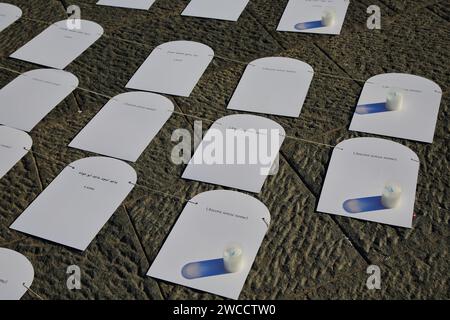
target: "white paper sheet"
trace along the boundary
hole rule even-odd
[[[191,0],[188,5],[182,13],[183,16],[192,16],[196,17],[218,19],[222,20],[237,21],[239,17],[247,5],[250,0]]]
[[[419,167],[419,161],[417,155],[408,148],[400,144],[387,140],[375,138],[357,138],[344,141],[334,149],[320,198],[317,211],[327,213],[402,227],[411,228],[412,224],[414,206]],[[400,203],[397,207],[390,209],[383,206],[380,202],[384,187],[392,183],[399,185],[402,191]]]
[[[228,109],[238,110],[294,117],[299,116],[314,74],[312,67],[308,64],[296,59],[281,57],[269,57],[256,60],[250,63],[247,67],[231,100],[228,105]]]
[[[22,131],[4,126],[0,126],[0,179],[19,161],[25,156],[32,145],[32,140],[30,136],[26,133]]]
[[[76,161],[67,166],[18,218],[11,226],[12,229],[77,249],[84,251],[127,196],[132,189],[136,179],[136,173],[133,168],[124,162],[115,159],[103,157],[91,157]]]
[[[9,26],[16,21],[22,16],[22,12],[21,9],[16,6],[6,3],[0,3],[0,32],[7,28]]]
[[[390,73],[378,75],[371,78],[367,81],[363,89],[350,126],[350,130],[357,131],[432,143],[439,111],[442,94],[442,90],[435,82],[415,75]],[[385,106],[388,93],[393,90],[400,92],[403,97],[403,102],[401,110],[391,111],[387,110]]]
[[[155,1],[156,0],[99,0],[96,5],[101,5],[118,7],[136,9],[148,10],[152,5]]]
[[[251,115],[230,115],[217,120],[208,131],[195,152],[184,172],[182,178],[220,185],[252,192],[259,193],[266,179],[278,156],[279,150],[284,139],[285,131],[278,123],[263,117]],[[238,138],[229,137],[229,135],[240,133]],[[271,144],[276,141],[275,145]]]
[[[290,0],[288,3],[278,26],[277,31],[284,31],[306,33],[328,34],[332,34],[336,35],[340,34],[350,2],[349,0]],[[323,25],[322,16],[327,12],[332,12],[335,16],[333,25],[329,26]]]
[[[21,60],[41,65],[58,69],[63,69],[79,56],[101,37],[103,33],[103,28],[95,22],[85,20],[81,20],[81,29],[76,29],[72,30],[67,27],[67,22],[72,20],[65,20],[54,23],[30,41],[13,53],[10,57]]]
[[[34,270],[30,261],[23,255],[15,251],[5,248],[0,248],[0,300],[20,300],[23,295],[27,292],[27,287],[30,288],[34,278]]]
[[[193,198],[185,207],[147,274],[149,276],[237,300],[247,277],[270,223],[270,214],[265,205],[258,200],[245,194],[233,191],[217,190],[202,193]],[[223,269],[223,251],[230,244],[237,244],[242,248],[243,258],[242,270],[235,273],[230,273]],[[194,277],[186,277],[186,265],[199,262],[200,267],[197,271],[201,272]],[[208,272],[209,268],[209,274],[201,273],[202,270]]]
[[[131,79],[126,86],[126,88],[148,91],[180,96],[188,97],[194,88],[213,58],[214,54],[213,50],[209,47],[200,43],[189,41],[175,41],[162,44],[155,48]]]
[[[108,102],[100,111],[74,139],[69,145],[71,147],[93,152],[129,161],[135,162],[170,117],[174,109],[173,103],[167,98],[163,96],[151,93],[143,92],[131,92],[118,95]]]
[[[65,71],[49,69],[38,69],[26,72],[16,78],[0,90],[0,124],[30,132],[45,116],[74,90],[78,85],[78,79],[72,74]]]

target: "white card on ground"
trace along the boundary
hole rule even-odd
[[[0,179],[19,161],[24,157],[32,145],[32,140],[30,136],[25,132],[5,126],[0,126]]]
[[[283,57],[269,57],[256,60],[250,63],[247,67],[228,105],[228,109],[238,110],[270,114],[293,117],[298,117],[300,113],[308,92],[314,73],[310,65],[299,60]]]
[[[117,158],[129,161],[135,162],[170,117],[174,109],[173,103],[166,97],[156,94],[145,92],[129,92],[117,96],[110,100],[88,124],[74,139],[69,145],[71,147]]]
[[[21,60],[41,65],[58,69],[63,69],[79,56],[101,37],[103,33],[103,28],[95,22],[84,20],[80,20],[81,29],[68,29],[67,22],[73,23],[73,20],[65,20],[54,23],[30,41],[13,53],[10,57]]]
[[[155,1],[156,0],[99,0],[96,5],[101,5],[117,7],[136,9],[148,10],[152,5]]]
[[[27,292],[27,287],[30,288],[34,278],[34,269],[30,261],[23,255],[13,250],[5,248],[0,248],[0,300],[20,300],[23,295]]]
[[[182,13],[183,16],[192,16],[196,17],[218,19],[222,20],[237,21],[239,17],[247,5],[250,0],[191,0],[188,5]]]
[[[36,69],[22,74],[16,78],[0,90],[0,123],[12,127],[29,132],[55,107],[67,97],[78,85],[78,79],[72,74],[66,71],[50,69]]]
[[[0,32],[7,28],[9,26],[16,21],[22,16],[22,12],[20,8],[16,6],[6,3],[0,3]]]
[[[378,75],[367,80],[363,89],[350,126],[350,130],[388,136],[432,143],[433,139],[440,106],[442,94],[441,88],[433,81],[415,75],[391,73]],[[392,92],[397,92],[402,96],[401,108],[397,110],[388,109],[386,103],[388,94]]]
[[[16,220],[11,226],[12,229],[70,247],[84,251],[127,196],[132,189],[136,179],[136,173],[133,168],[123,161],[105,157],[91,157],[75,161],[65,168]]]
[[[299,32],[304,33],[331,34],[338,35],[341,31],[350,1],[348,0],[290,0],[287,5],[278,26],[277,31]]]
[[[280,125],[272,120],[260,116],[239,114],[224,117],[214,122],[195,151],[181,178],[220,185],[252,192],[259,193],[270,171],[277,163],[279,150],[285,136],[285,131]]]
[[[187,204],[157,256],[147,274],[152,277],[233,299],[238,299],[247,277],[270,223],[270,214],[266,206],[258,200],[248,195],[233,191],[217,190],[202,193],[196,196]],[[228,272],[224,268],[223,256],[224,249],[230,245],[240,246],[242,252],[241,269],[237,272]]]
[[[357,138],[344,141],[339,144],[334,149],[320,197],[317,210],[321,212],[397,226],[411,228],[412,224],[419,165],[418,157],[412,150],[398,143],[387,140],[375,138]],[[383,204],[383,192],[386,186],[398,185],[401,191],[397,206],[390,208]]]
[[[161,45],[154,49],[150,55],[132,77],[126,86],[128,88],[167,94],[172,95],[188,97],[207,68],[209,64],[213,59],[214,53],[211,48],[201,43],[189,41],[173,41]]]

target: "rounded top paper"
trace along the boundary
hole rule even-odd
[[[395,73],[388,73],[375,76],[369,79],[365,84],[357,105],[350,127],[350,130],[432,143],[442,95],[441,88],[434,82],[428,79],[414,75]]]
[[[130,92],[116,96],[109,101],[77,136],[73,140],[68,146],[133,162],[137,160],[145,149],[168,120],[174,110],[174,106],[171,100],[161,95],[147,92]]]
[[[22,16],[22,11],[19,7],[6,3],[0,3],[0,32],[7,28],[10,25],[17,20]]]
[[[307,71],[313,72],[312,66],[307,63],[300,60],[288,57],[263,57],[265,58],[260,58],[253,61],[248,64],[268,68],[283,69],[287,72],[292,72],[292,70]]]
[[[251,130],[258,130],[262,129],[273,130],[278,130],[281,137],[285,137],[285,131],[283,127],[278,123],[272,120],[265,117],[247,114],[237,114],[225,116],[219,119],[213,124],[212,128],[234,129]]]
[[[302,61],[296,59],[285,57],[266,57],[251,62],[247,67],[228,105],[228,109],[238,110],[294,117],[298,117],[300,113],[308,92],[314,73],[313,68],[308,64]]]
[[[205,206],[214,205],[212,204],[220,205],[224,204],[228,207],[234,207],[239,208],[239,211],[248,213],[250,215],[246,218],[252,219],[253,222],[259,222],[263,217],[267,224],[270,224],[271,218],[269,210],[262,202],[255,198],[244,193],[226,190],[213,190],[211,191],[203,192],[191,198],[190,202]],[[267,230],[267,225],[261,229]]]
[[[80,55],[101,37],[104,31],[100,25],[94,22],[82,19],[78,20],[79,24],[79,28],[67,27],[73,24],[73,19],[68,19],[54,23],[30,41],[13,53],[11,57],[17,59],[41,65],[58,69],[63,69]]]
[[[25,210],[14,222],[9,228],[80,250],[85,250],[101,229],[122,203],[134,186],[137,178],[135,170],[125,162],[107,157],[91,157],[78,160],[67,166]]]
[[[77,160],[71,163],[70,166],[75,168],[79,172],[83,172],[97,176],[107,178],[109,178],[118,183],[136,183],[137,179],[137,175],[135,170],[131,166],[124,162],[116,159],[105,157],[97,156],[99,157],[90,157]]]
[[[194,155],[183,173],[182,178],[220,185],[252,192],[259,193],[267,177],[273,168],[285,136],[285,132],[282,126],[270,119],[253,115],[237,114],[223,117],[216,121],[207,132],[202,141],[195,151]]]
[[[416,153],[409,148],[399,143],[389,140],[377,138],[369,137],[363,137],[359,138],[354,138],[342,141],[335,148],[332,152],[340,152],[340,149],[349,150],[361,152],[369,152],[373,151],[382,150],[384,154],[395,156],[395,158],[400,158],[403,160],[412,160],[418,162],[420,161]]]
[[[266,206],[258,200],[248,195],[236,191],[220,190],[215,190],[202,193],[194,197],[186,205],[147,274],[153,277],[237,300],[241,291],[270,223],[270,213]],[[224,256],[224,251],[230,247],[239,249],[240,259],[238,268],[226,268],[225,264],[233,261]]]
[[[408,228],[412,227],[417,182],[420,163],[415,152],[400,144],[392,141],[376,138],[356,138],[343,141],[334,148],[318,204],[317,211],[332,214]]]
[[[30,287],[34,278],[34,270],[31,263],[24,255],[12,250],[4,248],[0,248],[0,300],[18,300],[26,293],[27,289],[26,287]]]
[[[0,90],[0,123],[12,127],[29,132],[55,107],[73,91],[77,87],[79,82],[77,77],[70,73],[62,70],[48,69],[36,69],[24,73],[20,75]]]
[[[214,50],[210,47],[202,43],[193,41],[181,40],[175,40],[177,41],[172,41],[164,43],[158,46],[155,50],[163,49],[169,51],[180,51],[185,54],[199,55],[204,56],[209,56],[214,55]]]
[[[0,126],[0,179],[28,152],[32,145],[32,140],[30,136],[25,132],[5,126]]]
[[[33,141],[29,134],[23,131],[6,126],[0,125],[0,146],[9,149],[31,149]]]
[[[180,96],[188,97],[196,85],[214,57],[214,51],[206,45],[197,42],[180,40],[164,43],[155,48],[126,85],[127,88]]]
[[[437,93],[442,93],[441,87],[438,84],[431,80],[420,76],[410,74],[400,73],[387,73],[383,74],[376,75],[368,79],[366,83],[370,83],[402,89],[416,91],[433,91]],[[399,78],[401,80],[399,83]]]

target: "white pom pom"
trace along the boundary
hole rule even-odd
[[[334,25],[336,20],[336,15],[335,11],[328,9],[324,11],[322,17],[322,24],[327,27],[330,27]]]
[[[401,187],[398,184],[394,183],[387,183],[384,188],[383,191],[381,201],[384,207],[391,209],[397,207],[400,203],[401,199],[402,191]]]
[[[226,247],[223,254],[224,265],[227,272],[234,273],[238,272],[242,269],[243,263],[243,251],[242,249],[239,245],[233,244]]]
[[[394,90],[390,90],[387,95],[386,104],[387,109],[391,111],[398,111],[402,109],[403,101],[403,96],[401,92]]]

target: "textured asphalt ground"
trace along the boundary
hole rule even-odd
[[[252,0],[237,23],[179,16],[188,0],[157,0],[149,12],[97,6],[94,0],[7,0],[23,9],[23,18],[0,34],[0,65],[23,72],[38,66],[8,58],[11,53],[45,29],[45,22],[51,23],[67,17],[65,8],[72,3],[82,8],[82,18],[95,21],[103,26],[106,34],[66,69],[78,76],[81,86],[110,96],[125,92],[124,86],[154,47],[164,42],[183,39],[202,42],[212,47],[216,54],[246,63],[264,56],[286,56],[300,59],[312,65],[315,70],[353,79],[338,79],[316,74],[300,117],[295,119],[269,116],[284,126],[288,135],[334,145],[348,138],[370,135],[348,131],[350,121],[363,84],[359,82],[379,73],[392,72],[412,73],[434,80],[442,87],[443,95],[434,142],[427,144],[398,139],[391,139],[409,147],[418,154],[421,163],[415,208],[416,218],[411,230],[317,213],[315,209],[331,154],[330,148],[287,139],[282,146],[279,173],[269,178],[258,197],[271,211],[272,223],[241,294],[241,299],[449,299],[449,143],[450,13],[448,0],[401,1],[387,0],[352,0],[341,35],[333,36],[276,32],[276,27],[288,0]],[[29,153],[0,181],[0,246],[16,250],[28,257],[36,269],[32,289],[46,299],[215,299],[219,297],[149,278],[145,274],[184,206],[180,201],[136,187],[84,253],[16,232],[8,227],[68,163],[93,154],[66,147],[72,139],[107,102],[106,98],[80,90],[76,90],[32,130],[33,151],[58,161],[51,161]],[[201,192],[221,187],[180,179],[184,166],[176,166],[170,162],[171,134],[175,128],[193,129],[193,118],[174,115],[134,165],[140,184],[180,197],[190,198]],[[245,68],[243,64],[215,58],[189,98],[173,98],[176,110],[213,120],[234,112],[226,110],[226,106]],[[82,290],[69,291],[66,286],[66,267],[73,264],[80,265]],[[382,11],[382,30],[366,29],[367,6],[377,4]],[[374,263],[381,268],[381,290],[368,290],[366,268]],[[12,72],[0,70],[0,88],[17,76]],[[28,292],[23,299],[36,299]],[[137,43],[118,40],[127,39]]]

